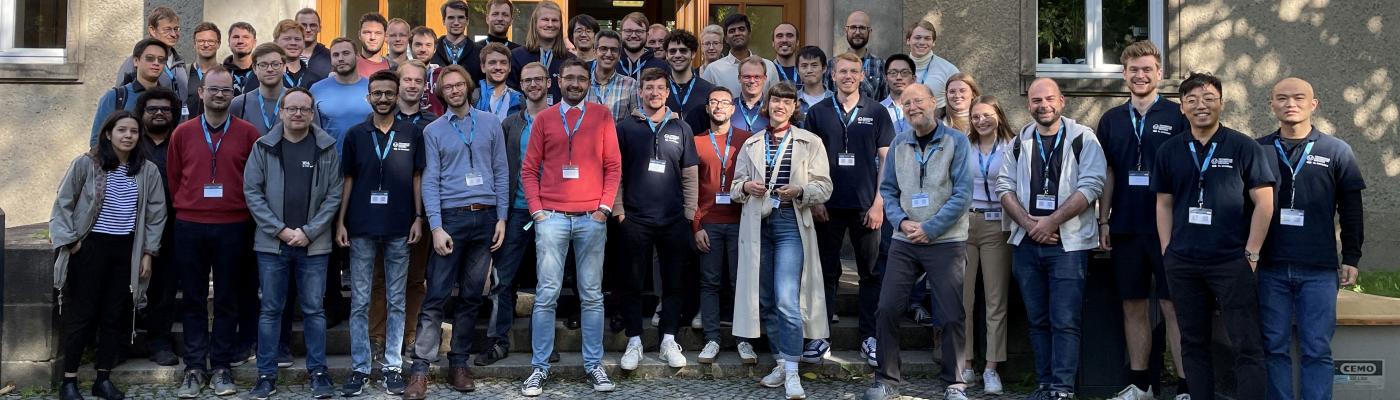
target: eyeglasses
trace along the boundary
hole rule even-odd
[[[145,55],[141,57],[141,61],[148,63],[167,63],[168,58],[164,56]]]
[[[286,63],[278,61],[280,62],[263,62],[255,64],[256,68],[264,70],[279,70],[284,68]]]
[[[676,55],[687,54],[691,53],[691,50],[687,48],[669,48],[665,51],[669,54]]]
[[[869,31],[871,28],[868,26],[852,25],[848,25],[844,27],[848,30],[856,32],[860,32]]]
[[[725,107],[729,107],[734,105],[733,101],[727,100],[721,100],[713,99],[708,101],[709,106]]]
[[[441,86],[444,91],[455,90],[462,90],[466,88],[467,84],[466,82],[460,82],[453,84],[441,84]]]
[[[542,84],[546,83],[548,78],[544,77],[535,77],[531,78],[525,78],[521,79],[521,84]]]
[[[982,114],[974,114],[970,115],[970,121],[975,122],[979,122],[985,120],[996,120],[996,115],[992,113],[984,113]]]
[[[207,46],[216,46],[220,43],[219,42],[218,40],[196,40],[195,43],[196,45]]]
[[[646,33],[646,29],[624,29],[620,31],[624,35],[642,35]]]
[[[620,49],[617,47],[601,47],[596,47],[597,53],[602,54],[618,54]]]
[[[172,113],[173,109],[172,107],[149,106],[144,109],[144,113],[151,114],[168,114]]]
[[[397,93],[393,91],[373,91],[368,93],[367,97],[371,99],[391,99],[395,97]]]
[[[894,77],[906,77],[913,76],[913,71],[908,69],[891,69],[886,72],[887,75]]]
[[[741,75],[740,78],[744,81],[758,80],[762,80],[766,78],[764,75]]]
[[[305,114],[309,114],[313,112],[313,108],[309,107],[298,107],[288,106],[282,108],[284,112],[292,115]]]
[[[230,87],[204,87],[203,91],[211,95],[230,95],[234,93],[234,88]]]
[[[167,26],[169,27],[158,28],[157,30],[160,34],[170,36],[176,35],[180,32],[180,28],[177,26]]]

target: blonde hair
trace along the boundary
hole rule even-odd
[[[558,4],[551,0],[544,0],[539,3],[531,14],[530,19],[530,26],[527,35],[525,47],[528,51],[535,52],[540,51],[540,39],[537,33],[536,27],[539,19],[543,11],[553,11],[559,14],[561,21],[561,29],[560,37],[555,38],[550,50],[557,54],[562,54],[567,52],[562,35],[563,14],[562,10]]]
[[[997,98],[992,95],[983,95],[975,97],[971,103],[974,107],[979,104],[987,104],[993,108],[998,120],[998,126],[995,134],[997,142],[1002,142],[1011,140],[1015,137],[1015,133],[1008,124],[1006,119],[1006,115]],[[980,133],[968,131],[970,143],[975,146],[979,144]]]
[[[1145,40],[1134,42],[1125,47],[1120,57],[1120,63],[1126,65],[1129,60],[1137,58],[1150,56],[1155,58],[1160,68],[1162,58],[1161,54],[1155,43]]]
[[[972,93],[971,97],[975,99],[982,95],[982,90],[976,80],[970,74],[963,72],[953,74],[949,77],[944,86],[942,93],[944,97],[945,105],[939,110],[938,114],[944,121],[948,125],[954,128],[965,132],[969,132],[971,128],[970,123],[970,119],[963,119],[951,113],[950,105],[947,101],[947,92],[950,85],[955,82],[962,82],[967,85]],[[968,113],[973,103],[969,103]]]

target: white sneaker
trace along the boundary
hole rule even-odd
[[[743,364],[757,364],[758,360],[752,345],[748,342],[739,342],[736,347],[739,355]]]
[[[961,371],[961,377],[964,383],[969,386],[973,386],[979,377],[972,368],[966,368]]]
[[[778,366],[775,367],[769,374],[762,378],[761,385],[771,388],[779,387],[784,385],[785,375],[785,371],[781,361],[780,361]]]
[[[1003,393],[1003,386],[999,374],[994,370],[986,369],[984,372],[982,377],[983,381],[983,392],[986,394],[992,394],[999,395]]]
[[[1155,400],[1149,386],[1149,389],[1145,391],[1138,388],[1134,385],[1129,384],[1126,388],[1122,390],[1114,397],[1110,400]]]
[[[861,345],[861,355],[866,361],[869,366],[878,368],[877,353],[877,342],[875,338],[869,337],[864,340]]]
[[[944,393],[944,400],[969,400],[965,392],[965,388],[947,387]]]
[[[703,329],[704,327],[703,322],[701,317],[698,313],[691,322],[691,328],[696,329]]]
[[[806,395],[800,383],[800,374],[792,374],[785,377],[784,383],[787,399],[794,400],[806,399]]]
[[[708,364],[713,363],[716,361],[718,353],[720,349],[719,343],[714,341],[709,341],[702,350],[698,357],[698,361],[703,364]]]
[[[1189,393],[1181,393],[1183,394],[1179,394],[1174,397],[1174,400],[1191,400],[1191,397]]]
[[[632,371],[637,368],[642,357],[643,350],[640,343],[632,344],[630,342],[620,360],[620,367],[624,370]]]
[[[682,349],[678,344],[673,341],[663,341],[660,347],[659,356],[660,360],[667,363],[672,368],[681,368],[687,366],[687,361],[682,353]]]

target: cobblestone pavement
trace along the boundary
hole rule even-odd
[[[754,380],[741,379],[706,380],[701,379],[669,379],[625,380],[618,382],[618,390],[609,394],[596,393],[583,381],[547,381],[544,394],[538,399],[576,399],[603,398],[637,400],[650,399],[783,399],[783,388],[761,388]],[[500,380],[477,381],[477,390],[470,393],[458,393],[440,383],[432,384],[428,395],[428,399],[521,399],[519,382]],[[803,386],[810,399],[859,399],[870,381],[866,379],[845,381],[804,381]],[[175,399],[174,385],[135,385],[126,387],[127,398],[135,400],[154,399]],[[902,388],[903,399],[943,399],[942,386],[933,384],[930,380],[920,379]],[[280,386],[274,399],[310,399],[310,387],[303,384]],[[968,397],[974,399],[1023,400],[1026,394],[1009,394],[998,396],[984,395],[977,386],[968,391]],[[367,387],[365,394],[356,399],[398,399],[399,397],[386,395],[377,387],[372,391]],[[55,393],[4,396],[3,399],[55,399]],[[226,397],[207,395],[201,398],[226,400],[240,398],[248,388],[242,387],[238,395]],[[89,386],[86,382],[82,386],[84,395],[88,393]]]

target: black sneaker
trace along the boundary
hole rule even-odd
[[[534,368],[532,373],[524,382],[521,392],[522,395],[528,397],[535,397],[541,395],[543,391],[542,388],[544,381],[548,378],[548,374],[544,369],[538,368]]]
[[[264,400],[269,398],[277,393],[276,382],[276,377],[272,375],[263,375],[258,378],[256,385],[248,394],[248,398],[256,400]]]
[[[384,370],[383,375],[384,387],[388,395],[402,395],[406,388],[406,383],[400,371],[394,370]]]
[[[330,376],[323,370],[311,372],[310,383],[312,391],[312,397],[319,399],[332,398],[335,394],[335,386]]]
[[[616,386],[610,379],[602,367],[598,366],[588,370],[585,375],[587,380],[593,387],[594,391],[599,392],[611,392],[615,390]]]
[[[347,380],[342,387],[341,394],[346,397],[353,397],[362,394],[368,379],[368,375],[360,372],[352,372]]]
[[[105,380],[100,382],[95,382],[92,387],[91,393],[94,397],[111,400],[124,399],[126,395],[109,380]]]
[[[495,342],[482,352],[478,356],[474,362],[475,366],[487,366],[492,364],[507,357],[508,353],[508,348],[505,343],[499,342]]]

